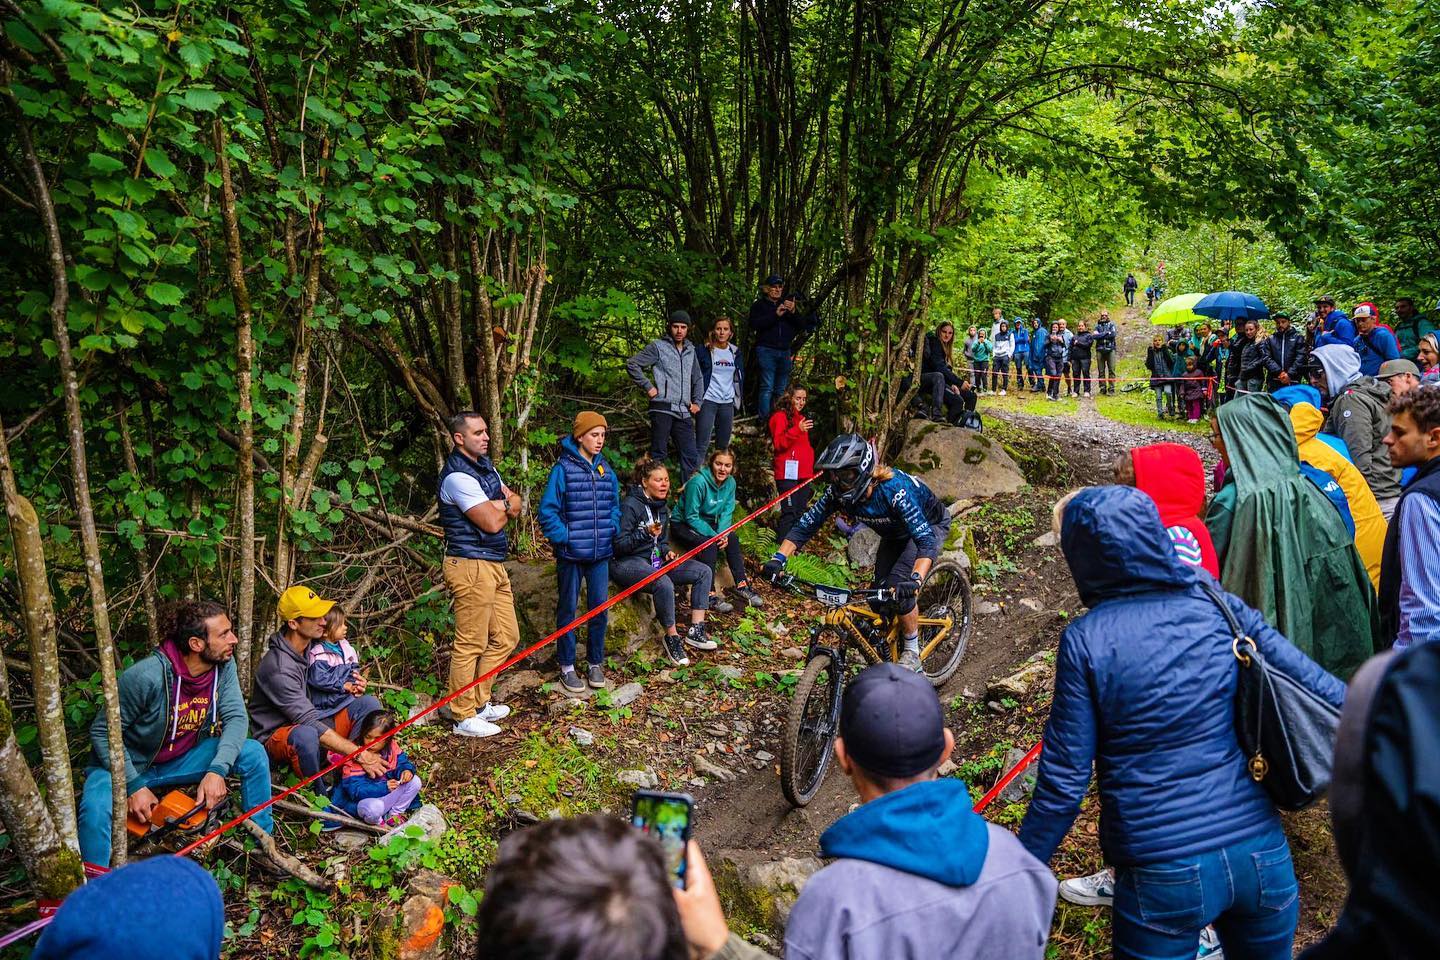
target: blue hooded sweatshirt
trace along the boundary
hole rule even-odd
[[[1321,394],[1318,389],[1308,385],[1299,384],[1282,387],[1270,395],[1288,411],[1298,403],[1307,403],[1319,410],[1324,410]],[[1321,432],[1316,434],[1316,439],[1324,443],[1353,464],[1353,459],[1343,439],[1332,434]]]
[[[31,960],[72,960],[76,958],[100,958],[118,960],[219,960],[224,926],[223,902],[217,884],[208,872],[187,858],[166,855],[135,862],[103,875],[70,894],[38,941]],[[157,909],[157,897],[163,897],[163,909]]]
[[[785,960],[855,960],[954,957],[1004,957],[1008,960],[1043,960],[1056,900],[1057,882],[1048,869],[1022,848],[1014,835],[972,812],[968,787],[958,779],[944,778],[914,784],[871,801],[833,824],[821,837],[821,856],[837,859],[807,881],[788,919],[785,938]]]

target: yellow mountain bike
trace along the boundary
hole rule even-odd
[[[784,575],[776,585],[813,598],[826,608],[822,620],[811,629],[807,659],[790,705],[780,764],[782,792],[793,806],[805,806],[814,797],[828,772],[839,721],[843,687],[848,678],[870,664],[898,661],[901,641],[898,618],[890,607],[898,599],[893,588],[848,589],[815,583]],[[934,564],[918,595],[921,664],[924,675],[936,686],[943,684],[958,668],[973,630],[971,588],[964,570],[952,560]]]

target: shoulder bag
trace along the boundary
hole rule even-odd
[[[1235,697],[1235,717],[1237,740],[1246,758],[1248,774],[1263,786],[1277,807],[1290,811],[1305,809],[1323,796],[1330,785],[1340,711],[1283,671],[1267,663],[1252,638],[1245,634],[1224,597],[1210,584],[1202,585],[1223,614],[1233,635],[1232,650],[1240,665]]]

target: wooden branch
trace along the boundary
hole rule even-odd
[[[318,890],[331,890],[334,886],[333,882],[317,873],[298,858],[280,851],[273,837],[248,818],[241,823],[255,841],[266,858],[276,867],[287,874]]]
[[[278,800],[272,805],[278,809],[319,820],[340,823],[348,828],[381,835],[386,834],[390,828],[380,825],[370,824],[343,814],[314,809],[305,804],[287,800]]]

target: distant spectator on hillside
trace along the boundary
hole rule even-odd
[[[1070,343],[1069,359],[1070,371],[1070,389],[1077,398],[1082,392],[1089,397],[1091,393],[1091,369],[1093,345],[1095,337],[1088,329],[1085,320],[1080,320],[1077,330]]]
[[[1274,332],[1264,341],[1262,359],[1265,375],[1265,388],[1272,393],[1285,386],[1302,382],[1307,360],[1307,353],[1303,334],[1293,328],[1288,313],[1280,312],[1273,315]]]
[[[822,833],[819,853],[831,863],[807,880],[787,920],[784,953],[791,960],[855,960],[917,958],[1003,957],[1007,960],[1042,960],[1055,905],[1056,881],[1047,868],[1024,850],[1009,829],[990,824],[972,810],[967,786],[957,779],[938,776],[938,768],[953,749],[953,735],[945,727],[945,713],[934,690],[924,678],[892,663],[870,666],[845,686],[834,752],[840,769],[849,777],[861,804]],[[731,934],[699,845],[690,843],[687,888],[674,894],[694,956],[723,960],[762,960],[770,956]]]
[[[817,325],[817,316],[792,292],[787,294],[785,277],[772,273],[761,287],[761,295],[751,306],[748,323],[754,341],[756,363],[759,373],[759,392],[757,407],[761,420],[768,419],[775,400],[787,387],[793,366],[794,354],[799,344]]]
[[[1138,287],[1138,282],[1133,273],[1128,273],[1123,283],[1123,290],[1127,306],[1134,306],[1135,293]]]
[[[998,329],[991,333],[994,353],[992,361],[993,366],[990,388],[1000,395],[1006,395],[1008,391],[1011,363],[1016,347],[1015,337],[1010,329],[1008,321],[1001,319],[998,323]]]
[[[676,445],[681,478],[688,478],[699,466],[694,417],[700,412],[700,404],[705,392],[705,382],[695,348],[687,339],[691,321],[687,312],[677,309],[668,317],[668,337],[653,341],[626,361],[626,369],[633,382],[649,396],[649,416],[651,428],[650,458],[661,461],[665,460],[672,437]]]
[[[591,815],[546,821],[510,834],[500,844],[497,859],[487,873],[484,896],[476,920],[477,960],[690,960],[661,845],[653,838],[612,816]]]
[[[977,332],[977,338],[972,350],[974,373],[974,382],[977,392],[984,394],[989,386],[989,369],[994,350],[986,328],[980,327]]]
[[[1356,339],[1356,328],[1344,311],[1337,309],[1333,298],[1328,295],[1315,299],[1312,331],[1313,343],[1315,347],[1333,344],[1340,344],[1353,347]]]
[[[1394,314],[1394,330],[1402,355],[1408,356],[1414,353],[1422,337],[1423,318],[1417,309],[1414,300],[1409,297],[1400,297],[1395,299]]]
[[[1099,380],[1099,394],[1114,394],[1117,386],[1115,360],[1117,345],[1118,330],[1107,310],[1102,309],[1094,331],[1094,346],[1097,364],[1097,376]]]
[[[1356,308],[1354,321],[1357,331],[1354,347],[1360,358],[1361,373],[1366,376],[1376,376],[1384,362],[1400,358],[1400,351],[1395,335],[1388,329],[1379,323],[1373,312],[1368,306],[1363,305]]]

